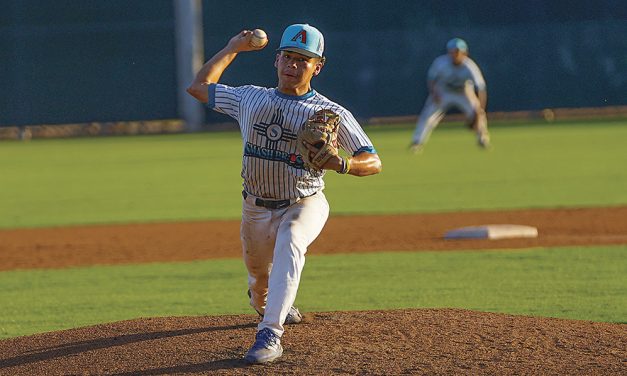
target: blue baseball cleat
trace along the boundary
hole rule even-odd
[[[259,364],[271,362],[282,356],[283,352],[283,349],[280,343],[280,337],[276,335],[273,331],[268,328],[264,328],[256,334],[256,341],[247,353],[244,358],[245,361],[251,364]]]

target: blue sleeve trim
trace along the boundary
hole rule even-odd
[[[215,98],[216,84],[213,83],[208,85],[208,101],[206,105],[210,108],[213,109],[215,108]]]
[[[352,154],[355,156],[357,155],[365,152],[373,154],[377,154],[376,149],[372,146],[365,146],[360,148]]]

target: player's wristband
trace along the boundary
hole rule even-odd
[[[343,174],[347,174],[350,170],[350,160],[348,157],[344,157],[343,159],[342,157],[342,168],[336,173]]]

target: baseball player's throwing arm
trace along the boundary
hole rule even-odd
[[[244,30],[239,33],[230,39],[227,45],[206,62],[197,74],[191,85],[187,88],[187,92],[199,101],[203,103],[207,103],[209,99],[207,85],[218,82],[222,74],[240,52],[259,50],[263,49],[267,44],[260,46],[253,46],[250,42],[254,32],[248,30]]]

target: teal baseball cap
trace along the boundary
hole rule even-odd
[[[463,52],[467,52],[468,48],[467,44],[463,39],[459,38],[453,38],[446,43],[447,50],[450,50],[457,49]]]
[[[307,24],[294,24],[287,27],[283,33],[278,51],[289,51],[298,53],[310,57],[322,58],[324,49],[324,39],[322,33],[314,27]]]

